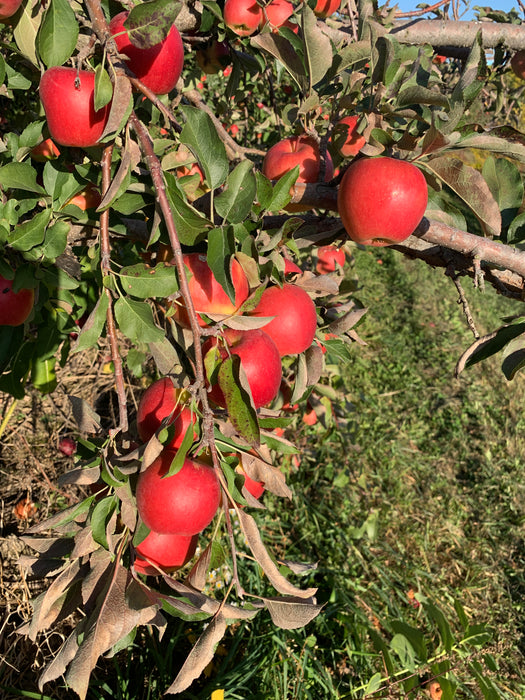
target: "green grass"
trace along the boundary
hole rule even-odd
[[[318,561],[318,569],[302,578],[290,577],[301,586],[318,586],[318,601],[324,604],[323,613],[304,629],[285,631],[276,629],[265,612],[251,622],[231,625],[208,673],[179,697],[209,700],[213,689],[224,688],[226,700],[428,698],[421,690],[435,676],[440,676],[444,699],[515,699],[525,697],[524,520],[525,484],[523,469],[525,447],[521,440],[524,379],[520,375],[510,384],[503,378],[496,357],[454,378],[455,361],[472,340],[450,279],[420,263],[407,261],[391,250],[358,251],[355,268],[361,285],[356,295],[369,310],[358,329],[367,346],[353,345],[351,361],[339,370],[345,391],[334,417],[309,428],[299,420],[294,438],[301,450],[301,465],[286,462],[287,479],[296,496],[291,503],[266,495],[267,510],[256,514],[267,544],[279,557],[305,562]],[[124,700],[160,700],[191,647],[188,629],[198,636],[200,623],[171,622],[161,641],[155,632],[141,630],[132,648],[98,665],[89,698],[115,697]],[[482,295],[467,279],[464,284],[478,328],[483,334],[498,326],[502,317],[520,309],[489,289]],[[243,560],[240,573],[246,590],[268,595],[269,589],[257,566]]]

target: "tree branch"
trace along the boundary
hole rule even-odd
[[[506,23],[462,21],[430,20],[421,19],[409,22],[396,20],[394,28],[389,31],[399,42],[411,44],[430,44],[434,46],[468,47],[472,45],[479,30],[481,30],[483,48],[494,48],[499,45],[515,50],[525,49],[525,26]]]

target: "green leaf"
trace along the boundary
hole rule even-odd
[[[102,64],[99,64],[95,71],[94,109],[97,111],[101,109],[108,104],[109,104],[113,96],[113,86],[110,78],[107,72],[104,68]]]
[[[164,298],[178,291],[179,287],[174,266],[167,263],[160,263],[153,267],[141,263],[122,268],[119,276],[124,292],[133,296],[144,299],[155,297]]]
[[[516,373],[525,367],[525,335],[522,334],[510,341],[505,348],[503,353],[502,370],[508,380],[512,380],[515,377]]]
[[[288,39],[279,34],[271,33],[261,33],[251,38],[250,43],[256,48],[264,50],[280,62],[286,69],[302,91],[308,90],[309,82],[305,66],[299,55],[294,47]]]
[[[93,539],[107,550],[108,548],[106,529],[111,516],[116,506],[115,498],[111,495],[104,498],[96,504],[91,515],[91,527]]]
[[[517,214],[522,202],[524,194],[524,188],[521,177],[520,171],[516,165],[511,161],[504,158],[497,158],[489,157],[483,165],[482,174],[488,185],[493,196],[499,207],[501,213],[503,229],[507,229]]]
[[[47,67],[63,65],[71,56],[75,49],[79,33],[79,29],[75,14],[68,0],[50,0],[37,36],[37,46],[40,57]]]
[[[284,208],[285,205],[289,203],[291,196],[290,191],[297,180],[299,173],[299,166],[295,166],[292,170],[282,176],[275,184],[273,188],[272,199],[267,209],[269,212],[276,212]]]
[[[150,342],[161,342],[164,337],[164,331],[155,325],[151,308],[147,303],[135,301],[126,297],[121,297],[115,302],[114,309],[115,317],[118,325],[123,334],[133,342],[147,343]]]
[[[446,109],[449,109],[449,101],[447,97],[438,91],[421,86],[411,86],[400,91],[396,101],[396,106],[399,107],[422,104],[440,106]]]
[[[182,468],[188,452],[194,440],[194,433],[193,426],[191,426],[186,432],[167,473],[166,476],[171,476],[177,473]]]
[[[235,250],[235,244],[232,229],[226,228],[214,228],[209,232],[208,239],[207,261],[216,280],[221,286],[233,303],[235,302],[235,291],[231,277],[231,258]]]
[[[472,102],[479,93],[483,87],[483,81],[478,80],[481,65],[484,58],[484,52],[482,44],[482,33],[480,28],[476,36],[459,80],[454,89],[451,98],[453,103],[460,103],[464,109]]]
[[[50,220],[52,211],[49,209],[37,214],[30,220],[19,225],[9,236],[9,244],[15,249],[21,251],[27,251],[43,242],[47,226]]]
[[[255,199],[256,189],[256,184],[253,169],[253,163],[248,160],[244,160],[236,166],[234,170],[229,174],[226,181],[226,185],[222,193],[215,198],[215,209],[220,216],[231,223],[240,223],[248,217]]]
[[[55,262],[58,257],[64,253],[67,245],[67,237],[70,230],[70,226],[68,222],[63,220],[58,220],[46,229],[44,241],[42,245],[37,246],[30,251],[30,255],[25,255],[25,259],[43,260],[51,263]]]
[[[398,656],[403,667],[410,671],[415,670],[415,652],[409,640],[402,634],[395,634],[390,643],[390,647]]]
[[[148,49],[163,41],[167,36],[179,13],[182,4],[173,0],[152,0],[154,1],[140,3],[132,9],[124,24],[128,32],[131,43],[139,49]]]
[[[107,312],[109,304],[109,300],[105,291],[102,292],[93,310],[90,314],[78,336],[76,343],[72,348],[72,352],[78,352],[94,346],[102,336],[103,330],[106,323]]]
[[[240,376],[240,357],[233,355],[222,361],[218,374],[219,385],[224,395],[226,406],[231,422],[242,437],[253,446],[260,442],[260,434],[257,419],[257,415],[252,405],[251,398],[242,386]]]
[[[417,656],[419,662],[425,662],[427,659],[427,651],[424,634],[419,629],[415,628],[400,620],[392,620],[392,628],[395,633],[403,635],[410,643]]]
[[[304,2],[302,9],[301,16],[301,20],[305,50],[305,57],[308,68],[309,84],[310,92],[313,86],[320,82],[332,65],[332,45],[330,39],[321,29],[318,24],[316,16],[311,8]]]
[[[37,34],[44,15],[38,10],[41,6],[40,0],[29,0],[22,3],[21,11],[19,12],[18,19],[13,30],[13,34],[16,44],[23,55],[32,63],[37,67],[39,63],[36,53]]]
[[[56,367],[56,362],[55,358],[48,358],[44,359],[37,357],[33,359],[31,374],[31,383],[43,394],[48,394],[53,392],[57,386]]]
[[[0,167],[0,185],[5,189],[19,189],[25,191],[34,192],[40,194],[45,194],[44,189],[36,183],[37,171],[28,163],[18,163],[12,162]]]
[[[434,622],[438,629],[444,649],[448,652],[450,652],[455,642],[449,623],[442,611],[436,606],[426,599],[423,603],[424,608],[430,620]]]
[[[6,369],[15,356],[22,343],[24,335],[24,326],[19,326],[15,327],[3,326],[0,335],[0,374]]]
[[[186,202],[178,189],[176,178],[172,173],[165,172],[164,175],[167,186],[167,194],[175,225],[180,242],[184,245],[193,246],[203,238],[207,230],[212,227],[212,223]]]
[[[180,136],[181,142],[188,146],[197,158],[205,174],[207,182],[211,189],[215,189],[225,183],[229,168],[229,163],[224,145],[220,139],[210,117],[203,111],[187,105],[180,106],[186,120]]]
[[[442,156],[421,163],[422,167],[429,170],[452,189],[467,205],[479,221],[487,234],[499,236],[501,229],[501,216],[498,205],[482,175],[475,169],[467,165],[458,158]]]
[[[500,351],[504,347],[513,339],[525,333],[525,323],[524,322],[502,326],[494,332],[480,338],[472,344],[462,356],[457,366],[456,373],[459,374],[463,368],[468,368],[479,362],[484,360]]]

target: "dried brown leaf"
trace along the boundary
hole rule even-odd
[[[218,614],[207,626],[191,651],[174,681],[171,686],[167,689],[166,694],[175,694],[180,693],[187,689],[195,679],[199,677],[206,667],[212,660],[215,652],[215,648],[225,634],[227,627],[226,621],[222,614]]]
[[[238,513],[239,521],[247,542],[255,558],[262,568],[264,572],[275,589],[280,593],[304,599],[310,598],[316,593],[317,589],[313,588],[302,590],[290,583],[280,572],[277,566],[266,549],[262,541],[259,530],[255,521],[249,514],[239,509]]]
[[[90,527],[84,527],[75,535],[74,542],[74,547],[71,553],[71,559],[80,558],[89,555],[101,547],[92,537],[92,532]]]
[[[278,468],[258,457],[253,455],[244,453],[242,456],[242,465],[248,476],[256,481],[261,481],[265,483],[265,488],[276,495],[292,499],[292,492],[286,483],[285,476]]]
[[[129,171],[134,169],[140,161],[141,157],[140,149],[137,143],[127,135],[124,149],[121,153],[121,160],[117,171],[104,195],[100,204],[96,210],[100,212],[107,208],[118,194],[121,187],[125,181]]]
[[[63,486],[72,484],[81,485],[89,485],[97,482],[100,477],[100,467],[85,468],[76,468],[64,473],[59,476],[58,481],[59,486]]]
[[[45,683],[53,681],[64,674],[68,665],[74,658],[78,650],[78,638],[85,628],[86,619],[82,619],[62,645],[50,664],[46,666],[38,681],[38,687],[42,692]]]
[[[341,317],[338,318],[330,324],[325,330],[328,333],[333,333],[337,335],[341,335],[355,326],[369,309],[364,308],[362,309],[352,310],[346,313]]]
[[[317,344],[314,344],[306,350],[305,354],[307,377],[307,386],[311,386],[317,383],[321,376],[324,365],[324,359],[323,352]]]
[[[46,555],[46,558],[52,558],[59,559],[65,557],[70,554],[74,543],[72,538],[66,537],[61,538],[55,537],[45,538],[41,538],[22,536],[20,539],[28,546],[43,555]]]
[[[211,541],[200,555],[190,571],[186,579],[189,585],[200,592],[205,586],[207,582],[207,576],[211,562],[212,550],[212,544]]]
[[[118,130],[122,123],[131,106],[132,96],[132,87],[128,77],[118,74],[115,77],[113,95],[109,116],[102,135],[101,139],[110,134]]]
[[[307,600],[295,597],[264,597],[264,601],[274,624],[282,629],[297,629],[303,627],[315,618],[321,611],[324,606],[316,604],[314,597]]]
[[[80,432],[83,433],[96,433],[100,428],[100,418],[85,400],[75,396],[69,395],[68,396],[72,409],[74,418]]]
[[[226,603],[222,603],[214,599],[176,579],[166,576],[164,578],[170,587],[175,590],[186,599],[194,606],[194,611],[204,612],[214,616],[220,609],[226,619],[250,619],[257,614],[258,609],[246,609]]]

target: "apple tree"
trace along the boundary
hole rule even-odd
[[[73,394],[69,396],[80,434],[77,462],[61,483],[89,486],[92,495],[31,528],[27,541],[37,554],[24,562],[31,572],[53,576],[48,589],[33,601],[33,616],[22,631],[32,639],[76,610],[84,613],[40,678],[40,687],[64,674],[69,687],[84,699],[97,658],[128,646],[140,625],[164,626],[169,615],[208,622],[167,693],[181,693],[202,673],[229,624],[267,611],[275,625],[292,630],[322,614],[315,588],[299,586],[297,574],[310,572],[309,564],[278,561],[266,546],[251,510],[264,508],[263,491],[291,498],[279,459],[295,454],[289,408],[318,396],[337,400],[337,381],[328,369],[346,361],[365,312],[343,269],[359,245],[386,245],[447,273],[455,283],[475,340],[458,361],[456,372],[501,351],[503,372],[510,379],[524,366],[525,322],[521,312],[486,337],[478,337],[461,279],[471,277],[476,288],[488,284],[518,302],[523,301],[525,270],[522,167],[525,162],[525,138],[517,91],[522,91],[525,31],[517,14],[477,8],[484,22],[464,22],[438,2],[427,19],[405,22],[394,7],[352,2],[228,0],[224,3],[157,0],[127,6],[101,1],[25,0],[4,19],[1,56],[0,257],[0,390],[20,400],[29,384],[45,394],[57,388],[56,371],[73,355],[109,344],[119,416],[107,432],[92,407]],[[207,571],[225,559],[232,570],[231,583],[222,599],[203,592]],[[268,586],[263,597],[244,589],[243,570],[249,561],[262,568]],[[130,398],[147,365],[151,381],[134,412]]]

